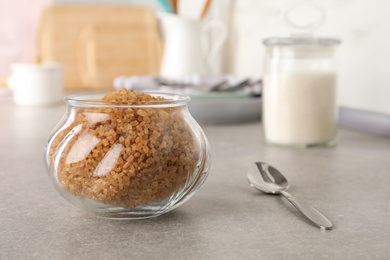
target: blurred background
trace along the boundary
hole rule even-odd
[[[164,49],[164,37],[161,33],[158,18],[155,25],[149,14],[155,17],[156,11],[166,11],[160,1],[150,0],[13,0],[0,0],[0,76],[4,86],[10,74],[10,65],[14,63],[31,63],[51,61],[61,62],[64,66],[64,85],[65,91],[73,90],[112,89],[111,83],[115,77],[141,75],[159,75]],[[326,22],[315,32],[316,36],[334,37],[341,39],[342,43],[337,51],[339,67],[338,104],[347,111],[364,111],[386,115],[390,115],[390,72],[390,32],[389,19],[390,2],[383,0],[320,0],[314,1],[326,10]],[[218,0],[210,1],[208,10],[202,19],[202,11],[207,1],[195,1],[183,0],[178,2],[180,15],[208,21],[217,20],[226,25],[227,35],[216,52],[214,61],[207,71],[209,75],[233,75],[239,78],[261,79],[264,50],[261,41],[265,38],[275,36],[289,36],[290,30],[282,21],[280,17],[283,10],[296,1],[288,0]],[[152,13],[124,9],[139,6],[148,8]],[[210,30],[209,41],[215,41],[221,32]],[[94,9],[97,6],[120,8],[101,12]],[[46,9],[51,7],[65,5],[75,7],[75,9]],[[140,57],[136,63],[129,54],[139,53]],[[133,40],[137,37],[145,37],[136,45]],[[82,4],[84,9],[77,9]],[[74,30],[81,26],[86,28]],[[132,61],[131,65],[125,62]]]

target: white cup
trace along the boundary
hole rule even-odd
[[[61,102],[63,98],[63,82],[62,65],[58,63],[44,63],[38,64],[20,63],[11,65],[11,75],[8,80],[8,86],[13,90],[13,97],[15,104],[23,106],[38,106],[49,105]]]

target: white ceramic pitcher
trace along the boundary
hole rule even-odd
[[[160,21],[164,44],[164,52],[162,64],[160,72],[160,76],[168,78],[176,78],[198,74],[203,74],[210,73],[212,68],[216,65],[218,54],[227,36],[227,27],[221,22],[216,20],[206,21],[191,19],[172,14],[159,12],[158,15]],[[212,40],[210,36],[214,37]]]

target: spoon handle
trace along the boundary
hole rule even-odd
[[[306,217],[311,223],[320,228],[329,230],[332,229],[332,223],[323,215],[318,211],[304,202],[300,201],[295,197],[285,191],[281,191],[280,193],[290,202],[294,205],[296,209]]]

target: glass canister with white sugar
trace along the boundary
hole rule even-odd
[[[336,47],[340,44],[340,40],[333,38],[316,38],[309,33],[323,21],[324,13],[320,12],[323,16],[315,23],[304,27],[293,23],[288,16],[291,9],[284,15],[288,23],[297,29],[302,29],[301,33],[295,33],[291,37],[281,38],[269,38],[264,40],[265,50],[263,76],[263,134],[266,142],[272,144],[295,147],[330,146],[336,143],[337,104],[336,100],[337,82],[337,69],[334,55]]]

